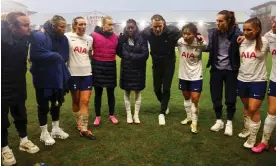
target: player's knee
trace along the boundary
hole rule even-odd
[[[79,99],[73,99],[72,101],[74,105],[79,105]]]
[[[268,114],[276,116],[276,107],[269,106],[268,113]]]
[[[89,105],[89,98],[82,98],[80,101],[81,104],[87,106]]]
[[[244,109],[248,110],[249,109],[249,105],[248,104],[244,104]]]
[[[192,102],[193,103],[197,104],[199,102],[199,98],[197,97],[192,96],[191,98]]]
[[[251,114],[255,114],[259,112],[259,108],[255,106],[248,106],[248,109],[247,109]]]

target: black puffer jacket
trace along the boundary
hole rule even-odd
[[[153,61],[166,58],[167,59],[175,59],[175,48],[178,40],[181,36],[181,34],[179,30],[176,26],[170,25],[164,27],[164,30],[160,36],[156,36],[153,32],[151,27],[150,26],[145,28],[142,33],[144,38],[149,41],[151,50],[150,54],[151,54]]]
[[[117,76],[116,65],[116,61],[99,61],[94,59],[93,58],[91,63],[92,65],[93,81],[93,85],[94,87],[111,88],[115,88],[117,85]],[[101,28],[97,26],[94,31],[102,35],[103,36],[107,37],[112,35],[112,33],[103,32]]]
[[[133,39],[134,41],[134,45],[129,45],[128,38],[125,30],[124,34],[119,36],[119,42],[118,46],[117,53],[121,58],[121,64],[120,83],[120,87],[125,90],[130,90],[139,91],[145,89],[146,71],[146,63],[149,54],[147,41],[143,39],[140,33],[138,31],[135,35]]]
[[[15,104],[18,102],[26,100],[27,96],[26,91],[26,79],[25,75],[27,70],[26,64],[27,66],[28,43],[27,39],[20,39],[18,40],[13,37],[10,30],[8,28],[7,22],[1,20],[1,76],[1,89],[2,93],[1,96],[3,100],[9,104]]]

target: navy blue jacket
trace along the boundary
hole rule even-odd
[[[117,54],[122,60],[121,59],[120,87],[125,90],[132,90],[139,91],[144,89],[145,87],[146,73],[146,64],[149,54],[148,48],[148,44],[146,40],[142,38],[142,36],[138,31],[135,35],[133,39],[134,41],[134,46],[130,45],[129,46],[127,34],[125,30],[124,34],[119,36],[119,41],[118,45]]]
[[[44,27],[45,32],[40,31],[34,32],[31,36],[31,43],[30,54],[31,68],[30,70],[33,76],[33,83],[35,88],[44,89],[48,89],[63,90],[67,83],[70,77],[70,73],[66,65],[69,57],[69,46],[68,39],[64,36],[57,36],[52,33],[52,26],[49,22],[45,22]],[[53,94],[48,94],[51,95]]]
[[[238,71],[240,66],[240,62],[239,45],[237,42],[237,39],[242,33],[238,27],[233,27],[228,33],[228,40],[231,42],[230,45],[228,53],[229,55],[229,59],[232,70]],[[209,52],[209,59],[207,64],[207,68],[211,66],[213,68],[211,69],[216,69],[217,57],[219,56],[218,53],[218,47],[219,43],[218,38],[219,33],[216,28],[215,28],[208,31],[209,32],[208,36],[209,40],[209,43],[207,47],[207,51]]]
[[[8,27],[7,21],[1,21],[1,92],[1,100],[7,104],[16,104],[19,102],[26,100],[27,96],[26,91],[26,79],[25,75],[27,70],[26,64],[27,65],[28,44],[29,44],[26,38],[19,39],[15,39],[12,34]]]

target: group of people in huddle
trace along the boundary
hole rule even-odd
[[[27,116],[25,102],[27,98],[26,87],[27,56],[30,56],[31,71],[36,97],[39,123],[41,130],[40,140],[47,145],[55,145],[55,139],[66,139],[70,136],[59,125],[60,110],[66,93],[70,92],[72,99],[72,110],[80,136],[93,140],[97,139],[88,127],[89,122],[89,103],[93,86],[95,91],[94,104],[96,115],[93,125],[98,127],[101,122],[102,89],[106,88],[109,108],[109,120],[114,124],[118,124],[119,120],[115,116],[115,97],[114,90],[117,85],[116,62],[116,54],[121,58],[120,75],[120,88],[124,90],[124,99],[127,118],[127,123],[140,123],[139,114],[142,98],[141,92],[146,87],[146,65],[149,54],[148,42],[152,59],[153,82],[155,95],[160,103],[159,125],[165,125],[165,118],[169,111],[168,105],[170,97],[170,89],[175,69],[176,55],[174,47],[178,47],[179,55],[179,88],[182,92],[184,97],[184,107],[187,117],[180,123],[184,125],[191,124],[191,133],[198,133],[198,123],[199,103],[203,81],[202,52],[210,52],[207,67],[211,67],[210,72],[210,89],[213,106],[216,116],[216,121],[210,130],[217,132],[225,127],[224,135],[233,136],[233,130],[232,122],[236,109],[236,99],[239,95],[244,106],[244,129],[237,135],[242,138],[248,137],[243,146],[257,153],[269,149],[269,140],[276,123],[276,18],[272,22],[272,30],[261,36],[262,30],[261,21],[257,18],[252,18],[246,21],[243,26],[243,32],[237,27],[234,12],[223,10],[216,15],[216,28],[209,30],[209,41],[207,45],[194,23],[187,23],[180,31],[175,25],[166,25],[165,19],[157,14],[151,17],[151,25],[140,31],[135,20],[129,18],[122,34],[118,36],[113,32],[114,24],[113,19],[108,16],[102,18],[102,25],[96,27],[91,35],[86,34],[86,20],[82,17],[77,17],[72,20],[72,32],[65,33],[67,21],[61,16],[55,15],[52,19],[46,22],[41,30],[31,31],[29,18],[25,14],[18,12],[9,13],[1,22],[1,44],[2,48],[1,53],[1,87],[2,93],[1,104],[1,152],[3,165],[11,165],[17,163],[12,151],[8,145],[8,132],[9,122],[8,115],[10,111],[20,138],[19,150],[31,153],[37,153],[40,149],[27,138]],[[256,145],[256,136],[261,125],[260,108],[267,90],[267,79],[266,60],[270,51],[272,55],[272,64],[268,92],[268,113],[265,120],[262,141]],[[227,113],[227,122],[225,126],[222,117],[222,108],[223,88]],[[134,113],[132,116],[130,96],[131,92],[135,93]],[[52,129],[49,133],[47,123],[47,115],[50,111],[52,119]]]

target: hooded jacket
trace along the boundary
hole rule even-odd
[[[62,90],[65,88],[68,81],[70,77],[70,73],[66,65],[69,57],[69,46],[68,39],[64,36],[58,36],[52,32],[52,26],[50,22],[46,22],[43,27],[45,32],[40,31],[34,32],[31,36],[30,59],[32,64],[30,70],[33,76],[33,83],[35,88],[43,89],[47,89]],[[48,95],[52,95],[50,92]]]
[[[16,39],[12,34],[8,27],[8,23],[2,20],[1,23],[1,90],[2,92],[1,97],[2,102],[3,100],[9,104],[15,104],[23,100],[23,101],[27,99],[26,86],[26,79],[25,75],[27,70],[27,62],[28,46],[29,44],[27,38]]]
[[[144,89],[145,87],[146,73],[146,64],[149,54],[147,41],[143,38],[137,27],[137,32],[135,32],[133,39],[134,45],[130,45],[128,39],[129,41],[129,37],[127,35],[126,29],[124,29],[124,33],[119,37],[119,41],[117,53],[118,55],[122,60],[121,59],[120,81],[120,87],[125,90],[132,90],[139,91]]]

